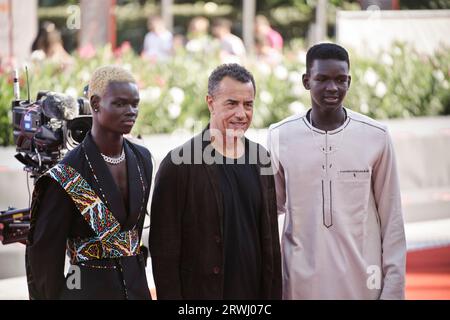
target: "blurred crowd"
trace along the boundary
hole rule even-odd
[[[240,62],[245,58],[247,53],[242,39],[233,33],[233,25],[230,20],[223,18],[217,18],[210,22],[207,18],[199,16],[194,18],[190,21],[186,35],[173,35],[166,27],[163,20],[160,16],[151,16],[148,20],[148,32],[145,37],[141,54],[143,58],[159,61],[166,60],[173,55],[180,49],[184,49],[189,52],[211,53],[218,52],[223,62]],[[278,63],[281,58],[283,46],[283,38],[277,31],[272,28],[266,16],[258,15],[255,20],[255,55],[269,63]]]
[[[246,64],[246,60],[250,55],[246,48],[242,39],[233,32],[240,27],[235,26],[231,20],[224,18],[215,18],[210,20],[202,16],[196,16],[189,21],[186,32],[182,34],[178,33],[172,33],[165,24],[161,16],[152,14],[147,21],[147,33],[142,35],[142,49],[139,53],[142,59],[153,63],[164,62],[183,52],[190,54],[201,54],[207,57],[220,57],[221,63],[235,63]],[[59,65],[60,69],[70,72],[71,66],[75,64],[75,59],[65,48],[61,32],[52,21],[44,21],[40,26],[37,35],[32,44],[28,61],[34,62],[49,61]],[[269,20],[264,15],[257,15],[254,22],[254,49],[251,55],[259,62],[274,66],[278,65],[282,61],[283,37],[270,24]],[[10,58],[0,56],[0,74],[9,73],[11,69],[17,67],[17,62],[14,57]],[[94,57],[97,51],[93,44],[78,48],[77,52],[80,57],[87,59]],[[124,41],[114,51],[115,56],[119,56],[132,49],[129,41]]]
[[[234,28],[233,24],[229,19],[221,18],[216,18],[211,21],[204,17],[198,16],[190,20],[186,34],[173,34],[166,26],[161,16],[153,15],[148,18],[147,25],[148,31],[143,38],[141,58],[155,62],[166,61],[182,50],[189,53],[218,54],[224,63],[236,62],[241,64],[246,58],[248,53],[241,38],[233,33]],[[53,22],[45,21],[41,25],[31,48],[31,61],[48,60],[60,64],[63,70],[74,63],[73,57],[65,50],[61,33]],[[282,60],[283,39],[279,32],[273,29],[266,17],[261,14],[255,17],[254,30],[254,54],[258,59],[270,64],[277,64]],[[86,57],[95,54],[95,50],[93,46],[78,49],[80,55]],[[129,43],[125,41],[116,51],[132,50]]]

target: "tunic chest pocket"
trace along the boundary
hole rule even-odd
[[[352,182],[370,180],[371,174],[372,173],[368,170],[343,170],[338,172],[338,174],[337,178],[339,181]]]
[[[335,210],[338,211],[337,215],[343,218],[346,222],[356,223],[358,224],[363,222],[367,211],[371,186],[371,170],[345,170],[338,172],[336,183],[336,190],[333,190],[335,194],[334,200],[336,204]]]

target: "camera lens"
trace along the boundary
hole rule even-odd
[[[67,145],[67,149],[70,150],[74,148],[83,141],[87,133],[92,127],[92,117],[88,115],[86,116],[81,116],[72,120],[67,122],[67,137],[66,141]]]
[[[79,114],[82,115],[87,115],[91,114],[90,104],[89,100],[83,97],[81,97],[77,99],[78,104],[79,108]]]

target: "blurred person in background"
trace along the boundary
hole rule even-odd
[[[47,21],[45,21],[40,28],[36,37],[32,45],[31,52],[32,50],[31,57],[32,60],[45,60],[50,61],[54,63],[61,64],[63,68],[64,68],[73,64],[74,60],[68,52],[64,48],[61,33],[56,27],[54,23]]]
[[[222,18],[218,18],[213,21],[211,30],[213,35],[219,42],[220,57],[223,62],[234,62],[239,63],[245,57],[246,51],[243,41],[237,36],[231,33],[232,23],[230,20]]]
[[[255,53],[258,60],[259,61],[263,61],[270,65],[275,65],[279,64],[282,60],[283,56],[281,52],[277,50],[270,46],[270,45],[267,38],[259,36],[255,38]]]
[[[281,53],[283,48],[283,39],[280,33],[274,30],[271,26],[268,20],[265,16],[261,15],[257,15],[255,19],[255,38],[260,41],[263,42],[270,48]]]
[[[146,34],[143,45],[142,57],[152,60],[159,61],[163,61],[168,59],[172,55],[173,47],[173,36],[171,32],[167,29],[163,20],[160,16],[150,16],[148,20],[148,29],[150,31]]]
[[[189,24],[187,36],[186,50],[190,52],[197,52],[208,53],[212,50],[211,45],[212,40],[208,33],[209,29],[209,20],[204,17],[199,16],[192,19]]]

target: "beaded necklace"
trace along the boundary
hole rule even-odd
[[[138,217],[135,224],[132,229],[133,230],[136,228],[139,221],[141,217],[143,209],[144,209],[145,201],[146,188],[143,179],[139,163],[140,162],[136,159],[142,190],[142,195],[141,204]],[[85,149],[84,143],[81,144],[86,159],[87,161],[94,178],[98,186],[106,206],[109,207],[109,204],[99,181],[87,154],[86,150]]]

